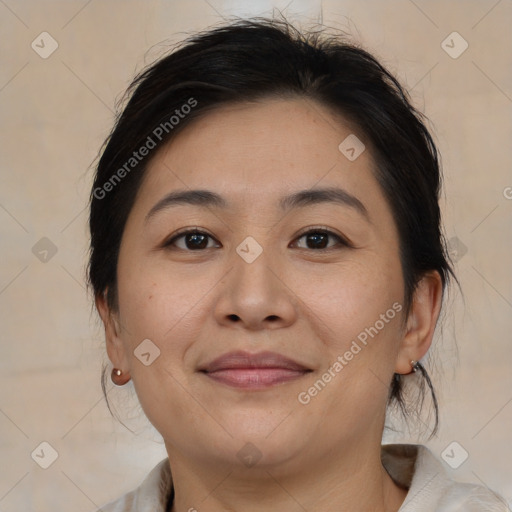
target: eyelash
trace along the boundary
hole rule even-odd
[[[307,235],[314,234],[320,234],[335,238],[339,242],[334,246],[318,249],[300,248],[303,249],[308,249],[317,252],[323,252],[339,248],[336,246],[347,247],[353,247],[353,245],[345,238],[324,227],[317,227],[313,228],[310,228],[297,236],[296,241]],[[172,248],[176,241],[184,237],[189,234],[194,234],[205,235],[214,240],[216,239],[208,233],[197,228],[188,228],[176,234],[163,244],[163,247],[168,248]],[[174,248],[188,252],[200,252],[210,248],[198,249],[194,250],[190,249]]]

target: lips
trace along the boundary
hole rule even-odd
[[[242,351],[236,351],[227,353],[215,359],[200,369],[207,377],[231,386],[241,388],[262,388],[300,378],[312,370],[291,359],[274,352],[262,352],[254,354]]]

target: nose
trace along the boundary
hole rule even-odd
[[[274,329],[290,326],[296,320],[298,299],[290,284],[290,273],[286,271],[285,262],[281,263],[278,257],[269,255],[265,250],[250,264],[235,253],[232,259],[233,266],[226,276],[224,281],[221,285],[219,298],[215,306],[215,316],[218,323],[223,325],[232,327],[238,324],[240,328],[251,330]]]

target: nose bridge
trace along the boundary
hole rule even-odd
[[[238,245],[232,256],[232,265],[226,281],[222,296],[217,305],[216,313],[220,321],[224,322],[228,319],[240,321],[249,327],[256,328],[262,327],[266,321],[271,321],[274,325],[278,324],[282,325],[291,322],[295,313],[293,302],[290,291],[284,283],[285,279],[279,276],[279,270],[280,265],[276,250],[265,248],[249,236]]]
[[[262,300],[264,295],[270,295],[275,286],[274,280],[276,279],[272,268],[272,262],[276,265],[276,258],[269,247],[265,248],[261,245],[252,237],[247,237],[236,249],[233,255],[233,278],[236,292],[251,295],[256,299],[259,295]]]

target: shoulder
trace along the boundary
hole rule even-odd
[[[166,507],[169,496],[172,490],[172,482],[169,461],[167,457],[156,465],[137,488],[127,493],[121,497],[102,506],[99,510],[101,512],[165,512]]]
[[[461,483],[452,479],[442,464],[429,449],[421,445],[394,444],[396,445],[382,445],[382,463],[390,475],[398,484],[408,488],[408,493],[399,512],[483,512],[511,512],[505,500],[486,487],[475,484]]]

